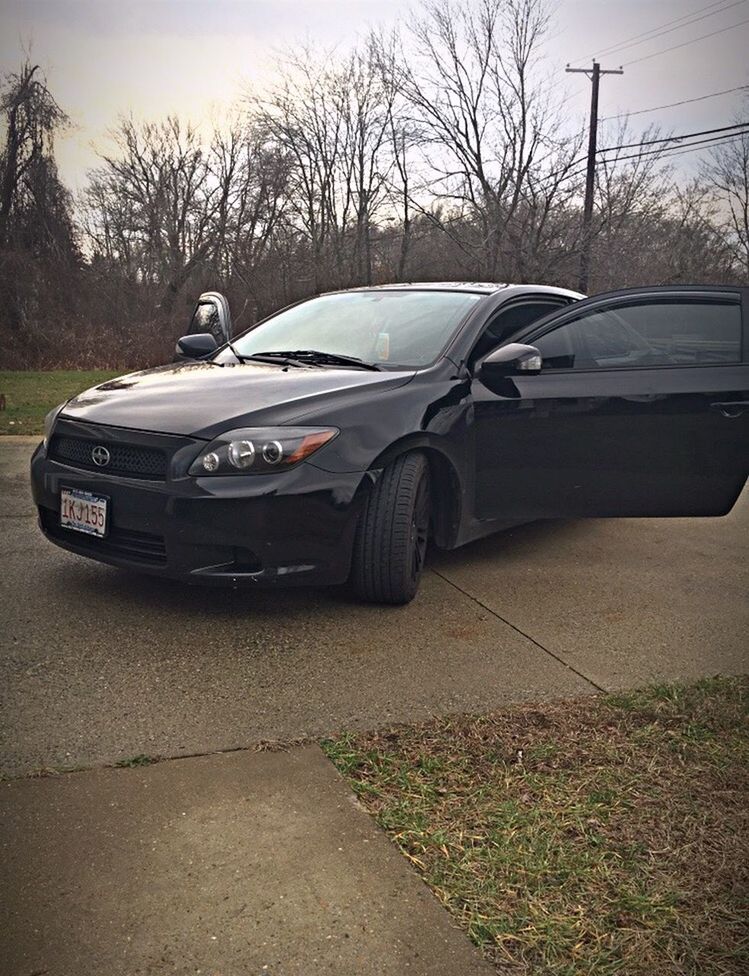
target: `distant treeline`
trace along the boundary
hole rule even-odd
[[[3,80],[0,108],[6,136],[0,160],[0,364],[12,368],[138,366],[168,359],[198,293],[209,288],[227,293],[238,329],[293,301],[324,290],[389,281],[459,279],[577,284],[584,160],[583,120],[571,127],[558,77],[545,76],[537,54],[549,22],[543,0],[442,0],[428,4],[397,33],[372,33],[345,56],[301,46],[278,59],[275,84],[262,93],[245,93],[232,115],[210,135],[175,117],[154,121],[120,119],[112,155],[103,155],[76,199],[62,184],[55,165],[54,138],[69,122],[39,67],[28,62]],[[605,145],[623,148],[607,153],[597,172],[590,292],[643,283],[749,281],[749,135],[710,150],[698,177],[685,184],[669,166],[666,151],[635,154],[630,145],[658,137],[657,127],[635,134],[625,121],[605,133]]]

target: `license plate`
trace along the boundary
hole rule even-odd
[[[85,490],[62,488],[60,498],[60,523],[61,527],[104,538],[107,528],[107,515],[108,501],[106,497],[93,494]]]

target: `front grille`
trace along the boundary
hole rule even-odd
[[[72,545],[81,550],[95,554],[118,556],[130,560],[153,565],[166,565],[166,549],[164,537],[156,534],[124,529],[111,525],[107,536],[103,538],[94,537],[62,527],[59,520],[59,513],[45,507],[39,507],[41,523],[45,531],[50,537]]]
[[[52,437],[48,455],[51,459],[73,467],[129,477],[150,480],[165,480],[167,465],[166,453],[162,449],[115,442],[108,440],[104,441],[61,435]],[[95,464],[92,457],[92,450],[99,445],[106,447],[110,457],[109,463],[103,466]]]

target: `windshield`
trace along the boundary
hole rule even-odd
[[[351,357],[382,367],[424,367],[435,361],[465,315],[484,296],[474,293],[396,290],[353,292],[321,296],[283,311],[233,341],[234,348],[242,357],[263,353],[311,350]],[[229,361],[229,350],[222,350],[219,361]]]

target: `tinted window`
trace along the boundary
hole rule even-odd
[[[234,341],[234,346],[241,355],[311,349],[352,356],[384,366],[423,367],[435,361],[465,316],[483,298],[481,294],[468,292],[383,290],[342,293],[318,297],[281,312]]]
[[[566,304],[566,302],[543,301],[545,302],[524,302],[496,312],[488,322],[474,349],[471,359],[473,361],[486,355],[521,329]]]
[[[541,351],[545,368],[576,368],[587,369],[635,366],[674,366],[731,363],[741,361],[741,312],[739,303],[700,301],[677,301],[658,300],[647,303],[624,305],[600,311],[590,311],[543,336],[533,343]]]

